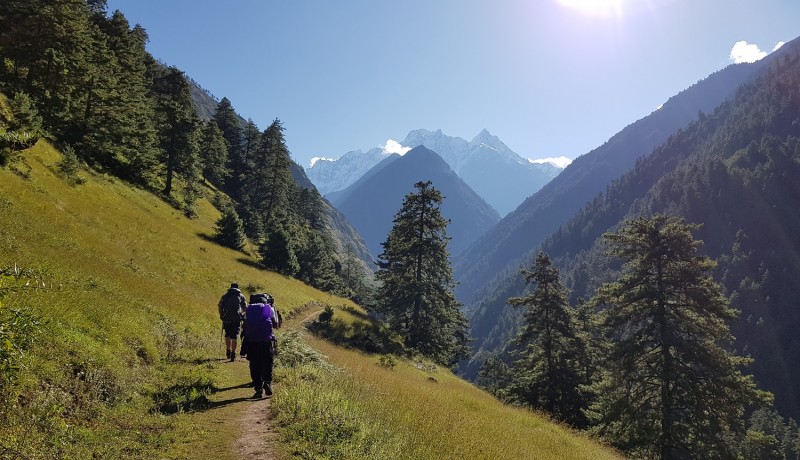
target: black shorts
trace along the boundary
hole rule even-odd
[[[241,322],[234,322],[232,323],[223,323],[223,328],[225,333],[225,337],[232,339],[237,339],[241,329]]]

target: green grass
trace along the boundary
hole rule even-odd
[[[224,356],[216,304],[231,281],[274,295],[284,315],[311,301],[327,301],[330,297],[295,280],[259,269],[253,256],[220,247],[207,239],[219,214],[205,199],[198,203],[198,218],[191,220],[155,196],[102,173],[82,171],[82,184],[74,186],[56,174],[61,155],[45,142],[38,143],[0,173],[0,268],[17,266],[36,270],[43,278],[46,287],[8,293],[2,300],[4,310],[20,309],[43,321],[33,346],[17,359],[20,370],[12,393],[4,395],[0,427],[0,459],[5,451],[33,458],[86,457],[96,453],[102,458],[150,458],[175,441],[185,417],[165,415],[201,406],[210,386],[219,385],[227,377],[214,359]],[[129,426],[139,418],[140,431]]]
[[[388,360],[335,346],[321,339],[307,337],[306,341],[327,358],[325,366],[313,363],[276,371],[280,382],[273,405],[276,421],[282,428],[283,440],[299,458],[395,459],[588,459],[621,458],[614,450],[599,446],[597,442],[551,421],[544,415],[504,405],[487,393],[456,377],[447,370],[423,361],[396,358]]]
[[[216,303],[231,281],[273,294],[291,329],[327,304],[338,305],[335,318],[350,324],[363,320],[362,315],[340,309],[351,303],[315,290],[293,279],[258,269],[254,255],[225,249],[208,240],[219,214],[205,198],[197,203],[197,218],[189,219],[157,197],[97,171],[79,171],[79,182],[58,176],[59,153],[42,140],[0,172],[0,268],[16,266],[33,269],[39,282],[17,290],[3,289],[24,281],[0,277],[0,327],[17,313],[33,327],[30,344],[9,350],[9,366],[0,375],[0,458],[104,458],[234,459],[232,442],[243,428],[236,423],[250,393],[246,363],[225,363]],[[460,459],[499,458],[609,458],[614,453],[529,411],[508,407],[444,370],[396,358],[393,366],[380,363],[380,357],[347,350],[307,335],[302,342],[284,331],[272,409],[279,432],[281,458]]]

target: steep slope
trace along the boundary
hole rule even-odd
[[[800,367],[800,339],[795,332],[800,325],[800,313],[796,300],[800,294],[796,281],[800,276],[800,211],[796,208],[800,194],[800,59],[800,44],[796,41],[786,46],[783,57],[757,80],[739,89],[734,99],[723,104],[713,115],[703,116],[636,163],[634,169],[610,185],[606,193],[596,198],[541,246],[562,267],[564,278],[572,293],[572,302],[591,296],[600,283],[609,279],[611,262],[605,257],[600,240],[602,234],[613,229],[623,219],[657,212],[681,215],[689,221],[704,224],[695,237],[704,241],[701,251],[720,262],[716,276],[742,314],[733,329],[737,340],[735,347],[756,359],[750,369],[760,386],[775,393],[775,406],[785,416],[800,417]],[[508,273],[495,292],[478,305],[473,318],[473,332],[485,352],[503,345],[511,335],[517,315],[505,306],[504,300],[522,291],[519,274]]]
[[[9,355],[3,352],[3,363],[21,367],[21,378],[7,381],[5,372],[0,395],[3,405],[0,427],[1,451],[16,458],[187,458],[164,453],[198,439],[186,418],[175,413],[203,407],[206,395],[223,386],[228,368],[218,366],[225,350],[220,348],[220,325],[215,305],[231,281],[238,281],[243,288],[270,291],[286,316],[309,302],[331,301],[346,304],[350,302],[315,290],[295,280],[260,269],[255,256],[225,248],[209,241],[219,214],[207,199],[198,199],[196,218],[190,219],[155,195],[100,172],[81,170],[76,183],[58,176],[58,163],[64,158],[43,140],[5,168],[0,168],[0,216],[0,331],[8,331],[7,313],[15,312],[13,330],[26,332],[33,344]],[[16,290],[12,268],[31,269],[40,282],[21,278]],[[241,427],[213,427],[223,436]],[[39,318],[27,330],[20,318]],[[13,344],[18,337],[1,334]],[[8,396],[16,401],[6,406]]]
[[[246,362],[223,362],[216,303],[230,281],[238,281],[242,287],[271,292],[291,323],[298,324],[329,302],[336,305],[336,317],[359,310],[350,302],[313,289],[293,279],[257,268],[255,257],[210,243],[207,238],[219,214],[207,200],[199,199],[196,218],[191,219],[148,192],[99,172],[81,170],[75,183],[57,175],[61,155],[42,141],[5,168],[0,168],[0,302],[0,327],[9,312],[19,327],[30,314],[41,320],[29,331],[33,346],[3,357],[3,362],[21,366],[18,380],[2,381],[4,407],[0,421],[1,456],[11,458],[190,458],[198,460],[232,460],[242,458],[235,441],[248,427],[242,425],[238,416],[258,409],[257,424],[270,424],[259,403],[250,401]],[[297,355],[279,354],[272,414],[285,420],[300,414],[299,418],[276,426],[282,440],[277,446],[288,459],[298,447],[293,436],[308,436],[310,449],[326,449],[332,458],[341,443],[364,441],[364,458],[443,458],[458,455],[465,460],[485,458],[517,458],[534,452],[537,458],[620,458],[614,452],[533,412],[506,406],[445,370],[400,359],[394,369],[376,365],[375,357],[311,340],[336,365],[292,367]],[[13,266],[35,269],[39,281],[13,290]],[[429,429],[430,412],[435,414],[437,429]],[[496,439],[511,433],[510,442],[496,443]],[[280,329],[281,339],[287,341],[288,331]],[[469,443],[485,447],[462,450]]]
[[[338,197],[332,197],[332,202],[347,218],[363,237],[372,253],[378,256],[382,251],[381,245],[391,229],[393,216],[400,209],[404,196],[412,192],[414,182],[431,180],[435,188],[441,191],[445,198],[442,207],[443,216],[451,221],[447,234],[452,238],[449,247],[451,254],[456,254],[488,228],[499,220],[497,213],[459,178],[437,154],[424,147],[417,147],[404,155],[380,164]]]
[[[363,262],[365,267],[371,270],[375,269],[373,258],[362,237],[342,213],[335,208],[328,200],[323,197],[323,211],[325,215],[325,227],[335,243],[337,255],[343,260],[347,257],[347,252],[351,251],[355,254],[357,258]],[[290,167],[295,182],[301,187],[311,189],[315,188],[313,184],[306,175],[304,169],[293,161]]]
[[[475,294],[484,289],[499,272],[516,265],[547,237],[612,181],[629,170],[640,156],[648,155],[654,147],[662,143],[674,132],[696,118],[699,112],[709,113],[733,93],[735,89],[772,59],[765,59],[756,63],[732,65],[715,73],[671,98],[658,110],[623,129],[601,146],[575,160],[560,174],[503,219],[456,258],[454,262],[454,276],[460,283],[456,292],[462,302],[469,303],[475,300]],[[777,57],[783,50],[779,50],[769,58]]]

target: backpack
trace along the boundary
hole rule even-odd
[[[222,308],[221,319],[224,323],[232,323],[239,322],[241,318],[240,315],[240,295],[239,291],[229,290],[223,297],[221,301]]]

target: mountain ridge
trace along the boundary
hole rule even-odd
[[[381,245],[390,231],[394,214],[401,208],[403,198],[412,191],[415,182],[432,180],[433,187],[441,191],[444,197],[442,211],[443,217],[452,220],[447,232],[451,239],[448,250],[455,254],[499,219],[499,214],[457,176],[437,153],[423,146],[418,146],[402,156],[395,154],[377,165],[349,188],[331,198],[332,202],[348,219],[361,234],[374,255],[382,253]]]
[[[446,135],[440,130],[417,129],[410,132],[400,144],[406,149],[423,145],[439,154],[455,173],[502,215],[507,214],[526,198],[558,174],[563,168],[549,162],[535,163],[515,153],[498,138],[484,129],[470,141]],[[305,171],[324,196],[341,191],[356,181],[359,177],[392,153],[383,148],[376,148],[365,152],[357,150],[346,153],[337,160],[319,159]]]

